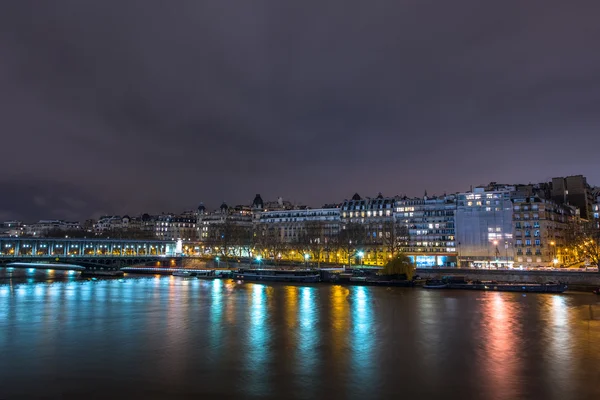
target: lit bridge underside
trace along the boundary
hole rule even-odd
[[[145,265],[155,265],[174,266],[179,263],[180,258],[175,256],[176,242],[161,241],[119,240],[93,239],[44,239],[14,238],[0,238],[0,266],[9,266],[21,268],[20,265],[29,264],[23,268],[51,269],[64,269],[59,266],[72,266],[63,268],[73,270],[79,270],[94,273],[117,271],[126,266]]]
[[[77,265],[68,264],[50,263],[43,263],[21,262],[16,262],[14,263],[9,263],[5,265],[7,268],[22,269],[37,269],[56,270],[79,271],[84,271],[85,267]]]

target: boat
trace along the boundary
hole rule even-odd
[[[448,287],[448,284],[443,281],[439,280],[428,280],[423,286],[424,289],[444,289]]]
[[[353,277],[349,279],[349,283],[357,285],[374,286],[397,287],[411,287],[415,286],[415,282],[407,280],[386,279],[382,279],[363,277]]]
[[[486,282],[477,283],[473,282],[467,283],[447,283],[447,289],[477,290],[492,291],[515,292],[544,293],[562,293],[567,290],[567,285],[560,283],[535,284],[527,283],[508,283]]]
[[[192,276],[191,272],[185,271],[174,271],[172,274],[172,276],[181,277],[188,277]]]
[[[255,269],[243,268],[234,272],[233,275],[234,279],[238,279],[248,281],[261,281],[284,282],[293,282],[312,283],[320,281],[320,274],[318,270],[304,269]]]

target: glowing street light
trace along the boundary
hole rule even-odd
[[[256,260],[260,268],[260,262],[261,264],[262,257],[261,255],[257,255],[256,258]]]
[[[358,254],[358,256],[360,260],[360,263],[362,266],[363,262],[364,253],[363,251],[359,251]]]
[[[310,257],[310,255],[308,254],[304,254],[305,264],[306,269],[308,266],[308,261]]]

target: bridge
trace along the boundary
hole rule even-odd
[[[180,259],[181,254],[175,241],[139,240],[105,239],[83,239],[27,238],[0,238],[0,266],[16,268],[65,269],[70,265],[74,266],[73,270],[80,270],[87,273],[96,274],[111,274],[115,273],[125,266],[146,265],[167,266],[176,266]]]

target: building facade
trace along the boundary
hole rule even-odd
[[[249,256],[249,250],[252,245],[253,235],[253,226],[254,216],[257,211],[252,207],[248,206],[241,206],[229,207],[224,201],[217,211],[208,212],[203,204],[198,207],[196,217],[196,236],[201,243],[203,252],[219,253],[225,255]]]
[[[256,229],[258,235],[265,236],[283,243],[294,243],[300,241],[307,233],[312,224],[319,227],[319,231],[315,239],[325,242],[338,235],[340,224],[340,212],[339,208],[321,208],[317,209],[305,208],[304,209],[271,211],[261,212],[259,215],[258,225]]]
[[[357,192],[352,198],[343,202],[340,206],[340,248],[344,249],[349,263],[355,262],[361,264],[383,266],[392,255],[398,251],[399,241],[399,226],[394,216],[394,209],[397,197],[384,197],[380,192],[376,198],[361,197]]]
[[[161,240],[181,241],[186,242],[196,241],[197,237],[196,222],[196,217],[189,214],[184,214],[182,215],[162,215],[157,218],[155,222],[155,237]]]
[[[0,237],[16,237],[23,236],[26,227],[24,225],[21,221],[16,221],[6,221],[0,224]]]
[[[59,220],[41,220],[36,223],[29,225],[25,225],[25,234],[31,236],[39,237],[43,237],[47,235],[52,232],[60,232],[77,231],[81,230],[80,222],[75,222]]]
[[[395,208],[395,219],[406,228],[406,237],[401,240],[402,245],[401,250],[411,258],[417,267],[423,268],[428,267],[453,267],[457,265],[457,255],[455,220],[457,204],[455,195],[447,195],[436,197],[430,197],[426,195],[422,198],[403,198],[396,201]]]
[[[552,178],[551,200],[558,204],[566,204],[571,205],[579,209],[581,218],[587,220],[591,219],[593,215],[592,211],[592,207],[595,201],[592,189],[588,183],[586,177],[579,175],[574,176]]]
[[[507,185],[500,185],[493,182],[486,186],[474,188],[472,191],[458,194],[455,224],[458,261],[458,265],[462,267],[474,267],[497,268],[512,267],[514,262],[513,221],[513,209],[511,197],[516,190],[515,186]]]
[[[558,204],[551,200],[544,199],[537,195],[525,196],[514,194],[513,199],[513,222],[515,257],[514,267],[536,267],[561,266],[568,265],[571,261],[569,253],[563,250],[567,245],[569,230],[578,218],[578,211],[575,207],[563,204]]]

